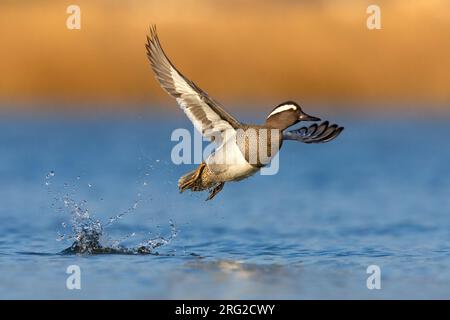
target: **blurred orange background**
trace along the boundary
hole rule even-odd
[[[357,108],[369,108],[379,103],[399,108],[422,104],[439,111],[450,111],[450,2],[443,0],[336,1],[332,0],[312,1],[260,1],[254,0],[240,1],[182,0],[160,1],[139,0],[129,1],[98,0],[42,1],[1,1],[0,6],[0,71],[0,108],[44,108],[41,104],[56,103],[65,108],[82,108],[93,103],[100,106],[132,109],[168,103],[169,99],[154,78],[145,54],[145,37],[151,24],[156,24],[161,41],[168,55],[181,72],[218,100],[233,105],[270,105],[289,99],[300,101],[339,105],[350,104]],[[370,30],[366,28],[367,8],[371,3],[381,6],[381,30]],[[81,30],[70,30],[66,28],[67,7],[73,4],[81,7]]]

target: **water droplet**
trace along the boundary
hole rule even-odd
[[[48,186],[50,185],[50,182],[47,180],[50,180],[53,176],[54,178],[55,174],[54,171],[51,171],[46,175],[45,180],[46,180],[45,185]]]

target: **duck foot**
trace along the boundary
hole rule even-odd
[[[214,198],[223,188],[225,183],[223,182],[222,182],[217,185],[211,190],[207,199],[205,200],[208,201]]]

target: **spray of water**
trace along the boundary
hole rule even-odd
[[[89,211],[86,200],[82,200],[81,202],[75,201],[73,195],[76,191],[75,187],[70,188],[68,184],[64,184],[64,192],[52,191],[52,180],[55,176],[55,171],[50,171],[45,178],[45,185],[48,191],[52,196],[53,200],[52,206],[59,212],[68,212],[70,217],[70,234],[60,233],[58,235],[57,241],[70,241],[72,244],[61,253],[65,254],[159,254],[155,249],[169,244],[177,235],[177,230],[173,221],[169,220],[170,233],[167,237],[159,236],[144,240],[136,246],[128,247],[121,244],[137,234],[134,232],[129,234],[119,239],[112,239],[107,236],[105,232],[105,228],[109,227],[127,215],[134,212],[142,200],[141,194],[138,194],[138,198],[130,208],[120,214],[110,217],[107,222],[103,224],[100,220],[96,219]],[[62,227],[68,230],[68,223],[62,222]],[[77,180],[82,179],[77,176]],[[89,187],[93,186],[89,183]]]

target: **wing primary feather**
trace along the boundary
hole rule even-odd
[[[328,121],[323,121],[320,125],[314,124],[308,127],[302,127],[298,129],[286,132],[283,133],[283,138],[287,140],[294,140],[302,142],[307,144],[316,143],[323,143],[331,141],[335,139],[345,129],[336,124],[330,125]]]
[[[185,77],[172,63],[163,49],[157,33],[156,26],[152,25],[150,28],[150,32],[147,36],[146,50],[148,59],[157,79],[164,90],[177,100],[177,102],[199,132],[203,133],[207,132],[220,131],[231,128],[236,129],[242,125],[221,107],[219,103],[210,97],[193,82]]]

